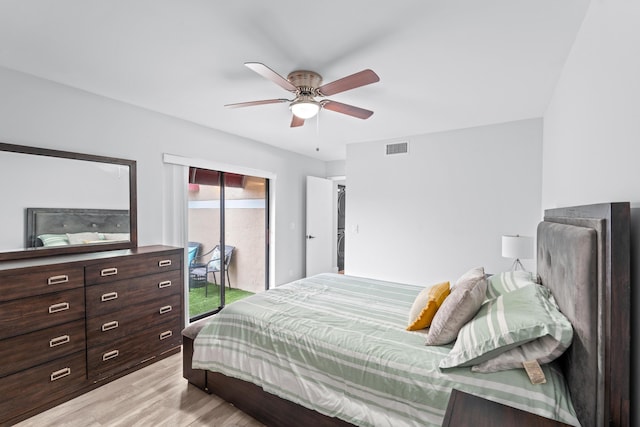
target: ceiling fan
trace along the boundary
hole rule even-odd
[[[374,71],[367,69],[323,85],[321,76],[316,72],[305,70],[299,70],[289,73],[286,79],[262,63],[252,62],[246,62],[245,66],[296,95],[294,99],[280,98],[228,104],[224,107],[234,108],[268,104],[288,102],[293,115],[290,127],[302,126],[307,118],[311,118],[317,114],[321,108],[344,114],[361,119],[367,119],[372,115],[373,111],[327,99],[316,100],[316,98],[329,96],[379,81],[379,77]]]

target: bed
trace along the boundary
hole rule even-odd
[[[130,215],[129,210],[67,208],[25,208],[26,221],[25,236],[26,248],[45,247],[122,242],[130,242]]]
[[[490,373],[474,373],[467,367],[438,369],[439,362],[452,350],[452,345],[424,347],[424,333],[403,331],[408,307],[416,293],[415,287],[367,279],[327,274],[295,282],[227,307],[205,325],[192,325],[185,330],[183,373],[189,382],[228,401],[268,425],[440,425],[447,405],[448,396],[454,388],[574,425],[591,426],[629,426],[629,259],[629,203],[614,203],[548,210],[538,227],[537,270],[541,280],[573,327],[573,341],[568,350],[557,360],[543,367],[548,383],[533,386],[521,369]],[[241,355],[231,355],[226,349],[239,339],[227,332],[234,323],[253,342],[253,346],[241,345]],[[348,328],[338,320],[324,320],[310,304],[314,299],[323,303],[324,309],[352,322],[354,328]],[[264,304],[276,315],[252,320],[247,314]],[[297,309],[301,315],[294,326],[288,326],[277,319],[289,317]],[[355,336],[337,333],[346,329],[357,329]],[[289,307],[283,315],[274,311],[277,306]],[[354,351],[366,355],[364,360],[355,359]],[[426,359],[425,353],[431,353],[436,362]],[[268,334],[278,338],[273,343],[267,340]],[[382,347],[380,342],[391,342],[391,347]],[[356,288],[344,286],[345,280]],[[307,381],[316,384],[309,389]],[[338,391],[340,399],[332,398]],[[318,330],[323,339],[316,338]]]

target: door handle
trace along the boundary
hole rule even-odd
[[[306,238],[309,239],[313,239],[316,237],[312,235],[307,235]]]

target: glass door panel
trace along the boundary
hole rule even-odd
[[[189,174],[188,209],[188,230],[190,253],[195,253],[189,260],[189,310],[191,322],[221,310],[225,305],[266,289],[268,273],[268,247],[266,238],[268,221],[268,179],[195,168],[190,168]]]

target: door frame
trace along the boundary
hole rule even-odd
[[[179,195],[175,195],[177,200],[182,200],[182,223],[177,226],[181,229],[182,239],[182,245],[186,248],[188,237],[187,210],[187,194],[188,172],[190,166],[217,171],[253,176],[269,180],[268,189],[268,225],[267,238],[268,276],[266,286],[269,289],[274,286],[275,280],[275,266],[276,256],[275,251],[271,250],[275,245],[276,197],[275,193],[277,174],[273,172],[199,158],[186,157],[167,153],[163,153],[163,163],[182,166],[182,182],[172,188],[174,192],[183,192]],[[184,268],[184,283],[188,283],[188,269]],[[188,287],[185,287],[185,298],[188,297]],[[189,324],[188,314],[186,317],[185,325]],[[187,255],[185,251],[185,261]]]

